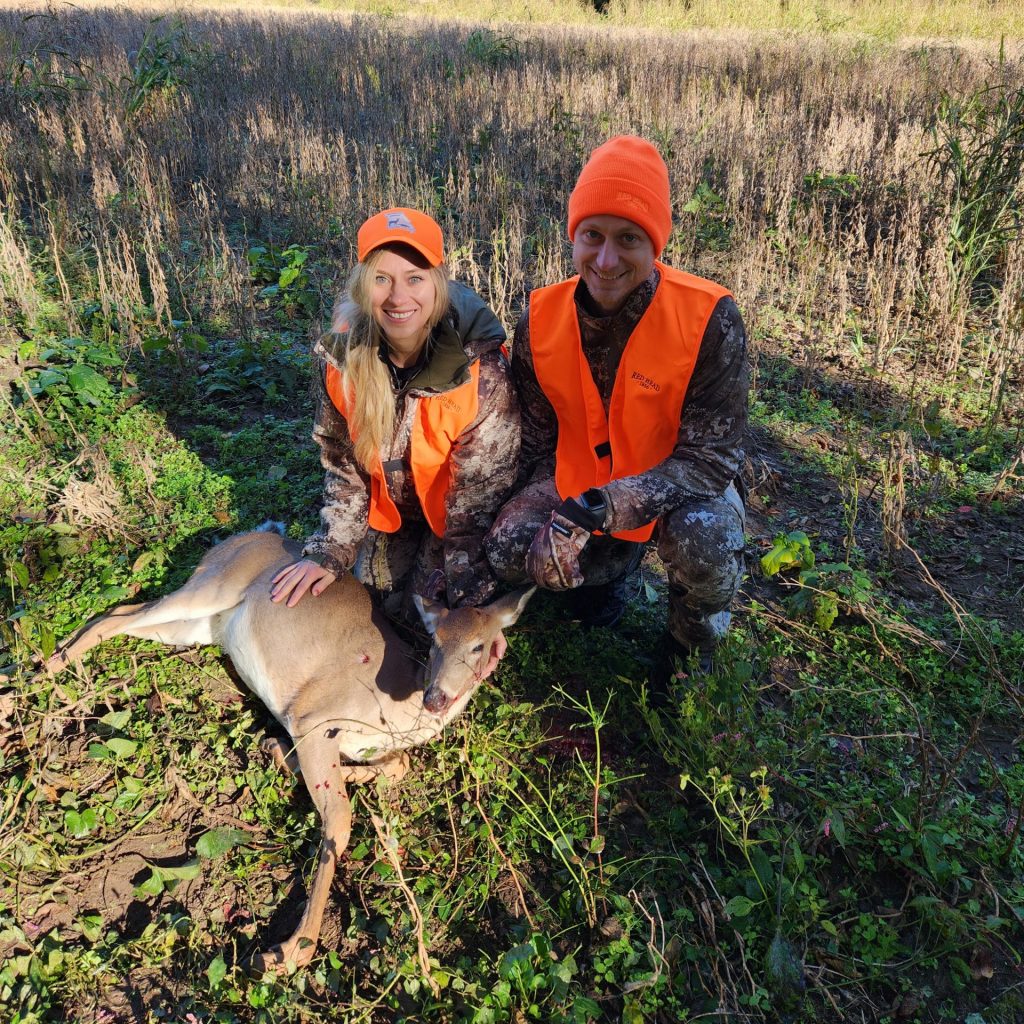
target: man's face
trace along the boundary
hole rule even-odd
[[[624,218],[610,215],[594,215],[581,220],[577,226],[573,242],[573,265],[586,285],[593,300],[602,312],[609,315],[619,311],[632,291],[645,281],[653,269],[655,258],[653,243],[642,227]]]

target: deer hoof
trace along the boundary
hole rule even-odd
[[[45,661],[39,658],[36,662],[41,672],[48,676],[53,676],[61,673],[68,666],[68,660],[66,655],[62,652],[57,652]]]
[[[316,944],[306,939],[293,939],[272,947],[266,951],[255,955],[250,962],[254,974],[263,974],[268,972],[278,974],[286,974],[306,966],[312,961],[316,951]]]

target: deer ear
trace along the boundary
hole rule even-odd
[[[528,588],[514,591],[498,599],[490,604],[487,609],[496,619],[501,629],[505,629],[513,625],[519,618],[537,588],[536,585]]]
[[[444,603],[418,594],[413,594],[413,600],[425,627],[432,637],[435,633],[438,625],[448,614],[448,609]]]

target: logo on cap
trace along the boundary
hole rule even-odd
[[[616,200],[636,207],[645,212],[649,212],[649,204],[641,198],[627,191],[619,190],[616,194]]]
[[[415,228],[406,215],[400,212],[386,213],[387,229],[391,230],[401,229],[415,234]]]

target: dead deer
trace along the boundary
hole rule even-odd
[[[238,674],[288,732],[292,749],[273,739],[264,744],[279,764],[300,772],[323,822],[317,866],[303,917],[290,939],[253,959],[257,971],[307,964],[314,955],[336,865],[350,838],[351,808],[346,785],[386,775],[399,778],[406,770],[405,750],[431,740],[463,710],[480,683],[493,641],[517,620],[534,588],[510,594],[485,607],[448,610],[437,602],[415,599],[433,641],[427,673],[371,600],[365,588],[351,576],[340,577],[318,597],[308,596],[293,608],[270,601],[271,580],[279,570],[300,557],[299,545],[267,531],[235,535],[209,551],[182,588],[154,602],[121,606],[89,623],[45,663],[47,673],[58,672],[104,640],[123,634],[175,645],[218,644],[229,656]]]

